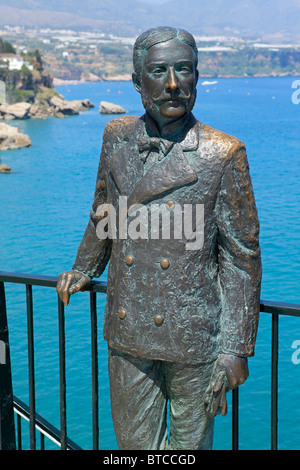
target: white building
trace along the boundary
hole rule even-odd
[[[29,62],[25,61],[23,57],[18,55],[7,53],[0,53],[0,62],[5,62],[3,63],[8,64],[8,69],[11,70],[21,70],[21,69],[24,64],[29,70],[33,70],[33,67]],[[0,64],[1,67],[5,66],[7,65]]]

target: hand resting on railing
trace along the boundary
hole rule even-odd
[[[70,296],[71,295],[85,288],[90,282],[90,277],[78,271],[72,271],[72,270],[60,274],[56,288],[60,298],[66,307],[69,304]]]

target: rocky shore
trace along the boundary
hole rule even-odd
[[[20,132],[19,128],[9,125],[5,123],[0,123],[0,151],[18,149],[24,147],[31,147],[31,140],[29,136]],[[6,172],[9,171],[3,167],[2,169]]]
[[[43,100],[36,99],[34,103],[32,104],[25,102],[10,104],[5,103],[0,106],[0,120],[10,121],[16,119],[27,119],[31,118],[40,119],[45,119],[53,116],[61,118],[72,115],[78,114],[82,111],[90,110],[89,109],[95,106],[89,99],[68,101],[64,99],[61,95],[57,94],[57,95],[46,97],[48,98],[43,97]]]

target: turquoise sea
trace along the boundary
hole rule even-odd
[[[0,174],[0,270],[35,274],[56,275],[71,268],[88,219],[93,196],[104,125],[113,117],[100,115],[99,104],[101,100],[118,103],[127,109],[129,114],[139,115],[143,113],[140,97],[129,82],[103,82],[98,83],[61,86],[56,89],[69,100],[89,98],[96,106],[91,110],[65,119],[51,118],[44,120],[15,121],[10,123],[31,136],[32,148],[1,152],[1,160],[12,168],[12,174]],[[199,120],[238,137],[246,143],[251,174],[260,218],[263,267],[262,299],[296,303],[300,303],[299,235],[300,105],[292,104],[292,84],[297,77],[218,79],[216,84],[203,86],[199,81],[197,103],[193,112]],[[92,449],[92,421],[89,298],[88,293],[78,293],[66,309],[67,404],[68,436],[85,449]],[[263,313],[260,318],[255,357],[249,360],[250,377],[240,389],[240,449],[270,449],[270,396],[271,314]],[[36,411],[59,428],[59,384],[57,300],[55,289],[33,287],[36,384]],[[284,317],[279,321],[279,449],[300,449],[300,407],[299,403],[300,365],[294,359],[293,341],[300,341],[300,319]],[[26,303],[24,286],[6,285],[14,394],[28,404]],[[110,413],[106,344],[102,338],[103,314],[106,296],[102,293],[98,298],[100,414],[100,449],[107,450],[117,449]],[[228,416],[216,418],[214,449],[231,449],[231,419],[230,406]],[[28,425],[23,423],[23,430],[27,433]],[[55,448],[46,442],[46,448]]]

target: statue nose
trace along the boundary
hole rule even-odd
[[[169,70],[167,82],[165,85],[165,89],[167,90],[174,91],[178,89],[179,87],[179,83],[175,73],[174,68],[171,67]]]

